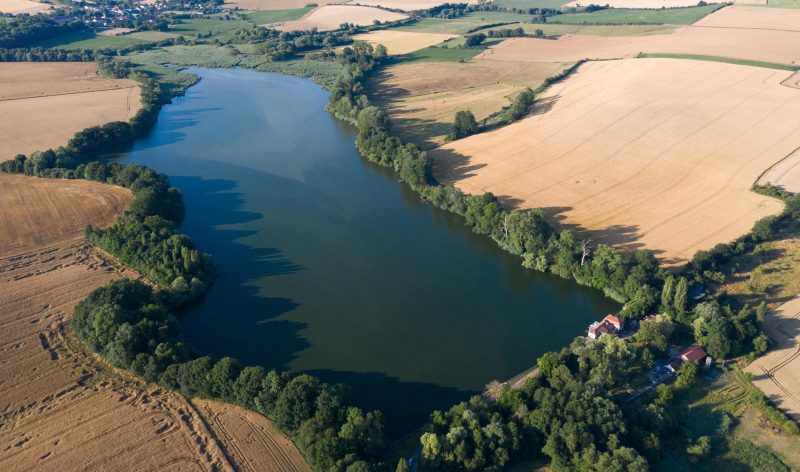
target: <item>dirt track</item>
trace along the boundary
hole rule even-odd
[[[17,154],[27,154],[64,145],[77,132],[89,127],[119,120],[126,121],[135,115],[141,106],[139,86],[134,82],[126,79],[114,80],[98,76],[95,63],[30,63],[21,62],[0,64],[0,114],[0,160],[6,160]]]
[[[432,152],[436,179],[474,194],[492,191],[510,206],[543,208],[554,222],[588,233],[593,239],[631,249],[647,248],[668,265],[684,264],[696,251],[732,240],[748,231],[756,220],[781,211],[781,202],[752,193],[749,189],[762,172],[800,146],[800,92],[779,84],[790,72],[718,63],[665,59],[632,59],[589,63],[565,81],[552,87],[540,98],[534,115],[510,126],[450,143]]]
[[[744,370],[753,375],[753,383],[779,408],[788,414],[796,421],[800,421],[800,342],[800,296],[781,306],[774,311],[767,314],[764,324],[764,331],[776,342],[776,346],[765,355],[757,359]]]

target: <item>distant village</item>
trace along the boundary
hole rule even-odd
[[[138,28],[162,30],[166,30],[171,16],[180,15],[200,15],[220,13],[230,9],[223,9],[221,3],[209,2],[202,2],[198,0],[161,0],[150,2],[136,0],[127,2],[83,1],[69,2],[67,7],[59,9],[50,17],[58,23],[81,22],[90,27],[100,30],[108,28]]]

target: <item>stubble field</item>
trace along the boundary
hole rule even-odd
[[[800,336],[800,297],[796,297],[766,315],[763,327],[766,334],[775,341],[776,345],[765,355],[757,359],[744,370],[753,375],[753,383],[779,408],[790,416],[796,421],[800,421],[800,344],[798,340]]]
[[[405,19],[407,15],[371,7],[344,5],[328,5],[312,11],[299,20],[285,22],[277,28],[283,31],[304,31],[316,28],[320,31],[328,31],[338,29],[341,24],[348,23],[360,26],[372,25],[374,21],[389,22]]]
[[[508,105],[511,99],[525,87],[537,88],[545,78],[558,74],[570,65],[563,63],[537,63],[473,60],[465,63],[447,62],[423,62],[393,65],[380,72],[369,84],[371,95],[387,112],[396,132],[405,139],[427,148],[441,144],[450,130],[456,111],[469,109],[479,121]]]
[[[540,98],[532,116],[501,129],[453,142],[433,151],[435,177],[442,183],[453,184],[472,195],[492,191],[512,207],[542,207],[553,221],[588,234],[594,240],[633,249],[648,248],[668,266],[686,263],[696,252],[745,234],[759,218],[780,212],[782,203],[749,191],[762,172],[795,150],[800,142],[800,93],[779,83],[791,72],[719,63],[668,59],[632,59],[587,63],[565,81],[552,87]]]
[[[800,64],[800,33],[794,31],[759,29],[704,27],[691,27],[678,28],[674,33],[648,36],[610,37],[579,35],[567,35],[555,40],[528,38],[513,38],[490,48],[478,57],[490,60],[525,61],[533,62],[576,61],[583,59],[614,59],[634,57],[641,53],[702,55],[785,64]]]
[[[401,55],[416,51],[423,48],[441,43],[455,37],[454,35],[429,33],[420,33],[404,31],[390,30],[380,30],[352,36],[354,40],[365,41],[373,45],[381,44],[387,48],[388,55]]]
[[[424,10],[446,3],[450,3],[446,0],[352,0],[347,3],[367,6],[380,7],[405,11]],[[473,4],[477,4],[478,0],[465,0],[459,3]]]
[[[124,79],[116,80],[98,76],[96,63],[29,63],[21,62],[0,64],[0,114],[0,161],[21,154],[62,146],[77,132],[91,126],[101,125],[111,121],[128,121],[140,108],[140,89],[134,81]]]
[[[111,367],[89,352],[70,333],[69,320],[75,305],[93,290],[119,277],[139,278],[138,274],[122,266],[75,235],[86,224],[109,225],[130,199],[129,191],[90,182],[39,179],[13,175],[0,175],[0,195],[16,195],[0,203],[0,219],[3,223],[0,244],[0,339],[0,470],[223,470],[307,470],[305,463],[285,436],[270,428],[267,419],[232,406],[210,405],[201,412],[182,396],[142,382]],[[243,418],[232,435],[225,432],[229,430],[210,421],[218,412]],[[252,434],[259,434],[259,442],[250,441]],[[272,449],[262,449],[263,444],[271,445]],[[281,454],[282,459],[266,459]]]

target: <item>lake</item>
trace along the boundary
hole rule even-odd
[[[490,239],[472,234],[458,217],[425,204],[388,171],[361,158],[354,148],[356,130],[323,111],[329,93],[308,79],[236,69],[190,69],[203,79],[184,96],[163,108],[154,130],[119,161],[144,164],[169,175],[172,183],[183,192],[188,213],[181,229],[214,258],[219,275],[204,299],[181,316],[182,330],[189,343],[202,354],[236,357],[243,363],[310,373],[330,382],[350,384],[356,405],[384,411],[389,435],[396,437],[423,424],[431,410],[446,408],[481,390],[488,381],[506,379],[532,366],[540,354],[564,347],[592,321],[620,307],[600,293],[558,278],[521,268],[519,258],[502,252]]]

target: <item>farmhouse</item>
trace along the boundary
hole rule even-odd
[[[590,325],[587,331],[587,337],[590,339],[597,339],[604,335],[616,335],[622,328],[622,321],[616,316],[609,314],[604,319],[599,322],[595,322]]]
[[[683,350],[667,364],[667,369],[673,372],[677,372],[683,363],[687,362],[698,363],[708,356],[701,346],[694,345],[688,347]]]

